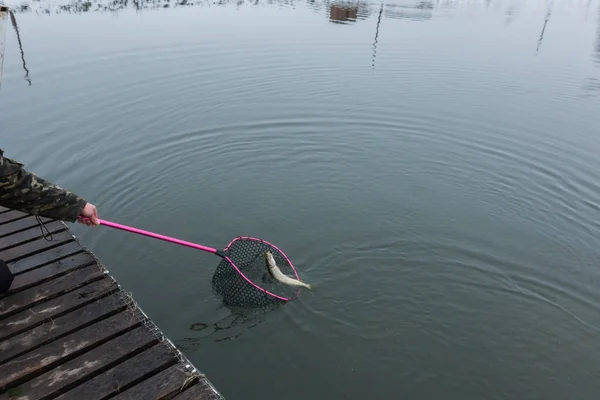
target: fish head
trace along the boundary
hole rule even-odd
[[[271,250],[267,250],[265,253],[265,257],[267,265],[268,266],[270,267],[274,265],[275,263],[275,261],[272,253]]]

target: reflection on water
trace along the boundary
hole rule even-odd
[[[337,22],[356,21],[358,13],[358,7],[346,7],[335,5],[331,5],[330,10],[330,19],[333,23]]]
[[[513,22],[517,15],[518,11],[517,7],[511,5],[507,7],[506,10],[505,15],[506,13],[506,18],[505,20],[507,25],[508,25]]]
[[[29,77],[29,70],[28,70],[23,49],[20,32],[14,10],[8,8],[3,5],[0,14],[0,83],[1,87],[4,60],[5,40],[6,31],[8,28],[6,19],[7,13],[14,29],[18,43],[18,45],[20,52],[23,69],[25,70],[25,75],[24,79],[31,85],[31,80]]]
[[[337,3],[331,4],[329,17],[331,22],[338,23],[352,23],[358,20],[363,20],[367,19],[374,14],[378,16],[378,29],[382,14],[387,18],[396,19],[405,19],[417,21],[425,21],[432,18],[434,6],[432,2],[426,1],[418,1],[413,3],[400,4],[393,2],[388,2],[387,4],[381,3],[379,8],[375,9],[373,4],[366,3],[362,2],[353,4]]]
[[[251,309],[245,308],[244,309],[222,306],[219,310],[225,310],[226,315],[213,322],[195,322],[189,326],[190,334],[176,341],[177,347],[184,351],[192,351],[196,350],[208,341],[219,342],[238,339],[248,330],[255,328],[266,321],[269,313],[274,311],[282,305],[274,303],[270,305]]]
[[[599,6],[597,13],[597,23],[596,36],[594,49],[593,54],[593,58],[598,65],[600,65],[600,8]]]
[[[383,10],[383,3],[382,1],[381,5],[377,20],[376,30],[375,37],[373,45],[373,53],[372,64],[372,68],[375,69],[375,63],[377,48],[377,44],[379,35],[379,31],[380,27],[382,14]]]
[[[30,0],[22,2],[8,3],[16,14],[34,12],[38,15],[68,13],[113,12],[129,9],[137,10],[167,8],[227,6],[240,6],[257,7],[268,5],[275,5],[293,7],[303,3],[311,10],[318,13],[325,11],[328,19],[332,23],[349,25],[375,17],[374,35],[371,66],[374,71],[380,39],[380,30],[382,17],[399,20],[408,20],[418,22],[431,21],[435,16],[440,17],[447,16],[447,10],[460,10],[463,3],[457,0],[402,0],[373,3],[362,1],[298,0],[94,0],[90,1],[68,0],[48,2]],[[506,5],[502,0],[482,0],[468,3],[475,8],[478,4],[487,7],[493,7],[497,10],[503,9],[507,25],[513,23],[519,13],[520,8],[529,3],[518,3],[509,0]],[[537,5],[546,9],[535,49],[536,55],[540,51],[549,26],[556,0],[548,0]],[[22,61],[22,67],[25,72],[24,78],[31,86],[31,80],[17,23],[11,12],[11,20],[16,32]],[[600,64],[600,7],[597,13],[598,26],[591,55],[595,63]],[[598,88],[598,77],[591,76],[584,85],[584,89],[588,94]],[[586,0],[585,9],[591,8],[592,0]]]
[[[594,75],[587,77],[583,85],[583,89],[585,92],[586,96],[592,96],[600,92],[600,5],[597,10],[597,19],[596,36],[594,42],[593,50],[591,56],[592,61],[594,62],[596,67]]]
[[[426,21],[431,19],[433,14],[433,3],[421,1],[413,5],[395,4],[387,4],[385,10],[385,17],[393,19],[407,19],[415,21]]]
[[[546,30],[548,22],[550,19],[552,11],[552,4],[553,2],[551,1],[548,6],[548,10],[547,10],[543,25],[538,42],[536,49],[536,54],[539,50],[543,40],[544,34]]]
[[[129,9],[141,10],[148,9],[217,6],[258,6],[275,4],[285,6],[293,7],[297,4],[305,4],[316,11],[327,9],[330,21],[336,23],[349,23],[369,18],[374,12],[372,4],[364,1],[347,2],[324,0],[307,0],[303,1],[289,0],[115,0],[71,1],[43,2],[30,0],[16,3],[10,6],[17,12],[34,12],[38,14],[78,13],[95,12],[114,12]],[[434,7],[433,1],[406,0],[386,2],[385,9],[385,17],[397,19],[427,20],[432,18]],[[436,4],[447,8],[449,4],[438,0]]]
[[[10,17],[12,25],[15,30],[16,35],[20,52],[23,69],[25,70],[25,74],[24,78],[31,86],[31,80],[29,77],[29,71],[26,64],[25,56],[21,39],[20,31],[19,30],[18,25],[14,11],[10,10]]]

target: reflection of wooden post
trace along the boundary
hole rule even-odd
[[[0,2],[0,86],[1,88],[2,80],[4,54],[5,44],[7,20],[9,9]]]
[[[597,36],[595,44],[595,58],[597,63],[600,63],[600,7],[599,5],[598,12],[598,21],[597,32]]]
[[[332,5],[330,9],[330,19],[336,21],[346,21],[350,19],[356,20],[357,16],[357,8],[345,8]]]

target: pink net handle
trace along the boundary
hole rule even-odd
[[[220,253],[217,249],[182,240],[164,235],[159,234],[125,225],[108,221],[106,220],[99,219],[99,223],[102,225],[129,232],[153,238],[180,245],[185,246],[196,249],[215,254]]]
[[[240,237],[236,238],[229,243],[223,252],[211,247],[205,246],[190,242],[160,234],[105,220],[99,219],[100,226],[101,225],[109,227],[149,237],[184,246],[200,250],[221,256],[226,259],[247,282],[259,290],[268,294],[269,295],[282,300],[287,301],[291,300],[291,299],[275,294],[259,286],[242,273],[232,260],[225,254],[233,242],[240,239],[253,240],[261,242],[275,249],[285,258],[288,264],[292,269],[296,279],[300,280],[299,276],[291,261],[283,251],[273,244],[261,239],[250,237]],[[298,289],[297,296],[301,293]]]

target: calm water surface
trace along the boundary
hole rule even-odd
[[[154,3],[135,11],[134,4],[111,3],[112,12],[94,3],[84,8],[94,12],[63,11],[55,4],[41,4],[17,14],[29,81],[12,27],[8,32],[0,100],[1,148],[39,174],[85,197],[97,205],[103,218],[221,248],[237,235],[253,235],[275,242],[291,257],[303,278],[317,287],[294,302],[269,313],[236,315],[220,304],[209,285],[219,257],[107,228],[75,227],[75,231],[157,323],[228,399],[598,399],[600,392],[600,244],[600,4],[596,1],[471,1],[344,3],[258,0],[254,2]]]

